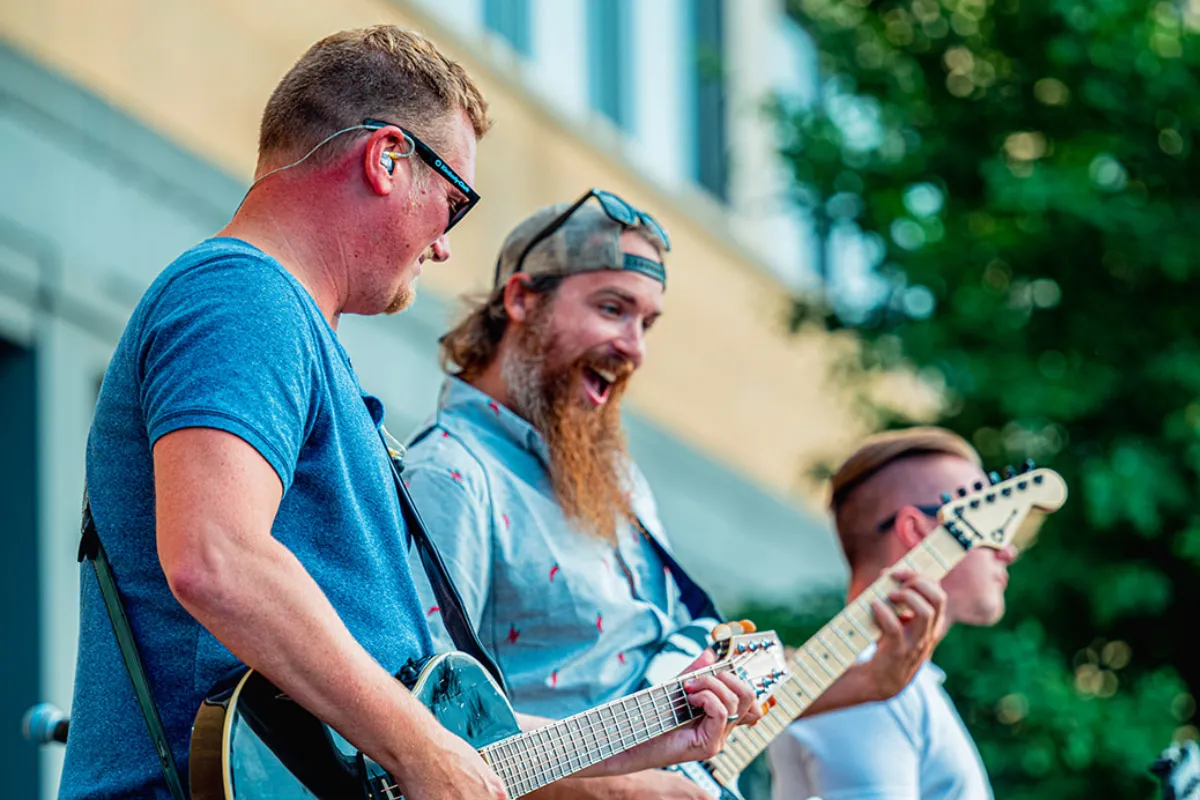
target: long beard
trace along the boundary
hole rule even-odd
[[[546,359],[552,337],[548,335],[546,319],[539,317],[524,328],[501,366],[514,409],[543,435],[549,455],[551,485],[565,516],[586,531],[615,543],[619,521],[637,522],[628,493],[628,456],[618,406],[632,371],[624,361],[586,356],[561,369],[547,372]],[[606,403],[597,409],[585,406],[579,394],[583,372],[589,366],[612,370],[620,375],[609,390]]]

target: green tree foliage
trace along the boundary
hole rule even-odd
[[[1155,786],[1145,768],[1173,736],[1195,736],[1192,693],[1200,684],[1200,649],[1195,642],[1200,596],[1200,309],[1200,200],[1194,154],[1200,127],[1200,3],[1118,0],[794,0],[791,10],[815,41],[824,85],[818,105],[780,109],[798,193],[821,228],[855,228],[877,257],[883,300],[864,308],[809,297],[797,303],[796,322],[857,329],[870,367],[909,365],[948,399],[937,422],[968,437],[993,468],[1030,457],[1064,475],[1073,494],[1012,571],[1009,615],[993,630],[956,629],[936,654],[1002,798],[1151,797]],[[759,620],[800,636],[810,623],[760,608]]]

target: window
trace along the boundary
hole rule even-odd
[[[587,0],[588,57],[589,75],[589,99],[592,108],[603,114],[624,130],[632,130],[632,106],[630,88],[631,68],[631,12],[629,0]]]
[[[695,145],[694,149],[693,176],[703,186],[724,201],[728,200],[727,139],[724,76],[724,23],[723,0],[691,0],[691,39],[693,44],[691,69],[694,110],[692,124]]]
[[[530,0],[484,0],[484,21],[487,28],[504,38],[516,52],[527,57],[532,54],[530,16]]]

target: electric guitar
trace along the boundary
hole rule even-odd
[[[886,596],[896,584],[889,573],[902,567],[939,581],[974,547],[1002,548],[1009,544],[1031,510],[1050,514],[1066,501],[1067,487],[1060,475],[1050,469],[1036,469],[1028,461],[1024,472],[1018,474],[1011,468],[1006,469],[1007,480],[992,472],[990,486],[981,482],[958,489],[955,498],[944,493],[938,515],[940,525],[840,613],[796,651],[789,664],[791,674],[774,693],[775,704],[755,727],[739,727],[730,734],[723,749],[710,760],[673,766],[714,798],[725,800],[742,800],[737,785],[739,775],[754,759],[858,659],[859,655],[881,636],[868,602],[876,598],[892,607]]]
[[[1200,749],[1195,741],[1186,741],[1169,746],[1152,765],[1151,769],[1159,778],[1162,784],[1163,800],[1200,800]]]
[[[731,671],[754,688],[760,702],[786,677],[786,660],[776,634],[768,632],[730,638],[718,651],[721,658],[713,665],[529,732],[521,732],[514,711],[488,672],[477,661],[462,653],[441,654],[403,670],[397,676],[448,730],[472,744],[503,781],[511,798],[517,798],[685,724],[703,714],[689,704],[683,684],[698,676]],[[295,798],[359,798],[363,800],[399,800],[401,793],[391,776],[255,671],[246,670],[215,686],[196,715],[190,746],[190,787],[192,800],[291,800]]]

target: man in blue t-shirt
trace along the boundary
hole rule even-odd
[[[131,317],[105,374],[88,443],[87,482],[97,529],[113,568],[174,756],[186,785],[191,722],[210,686],[243,662],[256,669],[394,773],[409,797],[502,797],[503,787],[473,749],[441,728],[390,673],[432,650],[409,573],[392,479],[378,432],[382,405],[363,391],[335,333],[342,313],[376,314],[401,310],[413,299],[411,284],[426,260],[445,261],[450,254],[446,233],[471,203],[476,141],[489,127],[485,100],[467,75],[418,34],[382,26],[334,34],[313,46],[277,86],[263,114],[256,181],[232,221],[218,236],[185,252],[153,282]],[[64,798],[169,796],[90,566],[81,573],[81,631],[71,728],[61,789]],[[440,155],[458,180],[413,157],[419,138]]]
[[[186,251],[155,280],[135,310],[106,371],[88,444],[87,481],[98,534],[109,556],[176,762],[186,783],[191,721],[212,684],[243,663],[255,669],[390,772],[407,798],[504,798],[505,786],[474,749],[442,727],[391,675],[407,661],[431,654],[431,641],[407,564],[405,535],[380,429],[382,405],[363,391],[335,333],[342,313],[387,314],[407,307],[423,262],[449,259],[448,232],[478,200],[473,183],[476,143],[489,126],[485,100],[465,72],[421,36],[389,25],[337,33],[314,45],[282,79],[263,112],[256,179],[234,218],[218,237]],[[83,570],[79,659],[61,798],[167,797],[169,793],[104,608],[91,567]],[[707,676],[688,688],[689,701],[705,711],[705,719],[593,767],[589,774],[604,775],[697,757],[720,746],[729,719],[755,719],[749,686]]]

